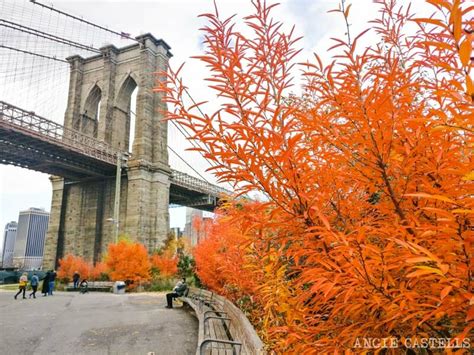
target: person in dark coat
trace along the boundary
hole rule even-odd
[[[43,283],[42,288],[43,297],[48,295],[49,290],[50,272],[48,271],[43,279]]]
[[[173,308],[172,304],[172,300],[175,298],[180,297],[184,295],[188,287],[186,283],[186,279],[182,277],[182,280],[178,282],[176,286],[173,288],[173,292],[171,293],[166,294],[167,304],[166,308]]]
[[[78,271],[75,271],[74,275],[73,276],[74,289],[78,288],[79,285],[80,275]]]
[[[56,270],[51,270],[50,273],[49,279],[49,283],[48,294],[51,296],[53,296],[53,292],[55,287],[55,280],[57,275],[55,271]]]

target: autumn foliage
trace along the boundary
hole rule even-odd
[[[127,281],[129,289],[133,289],[143,282],[144,284],[152,278],[152,272],[162,278],[169,279],[178,274],[178,269],[179,255],[190,253],[189,243],[185,237],[178,240],[173,239],[166,242],[164,247],[160,251],[149,256],[145,247],[141,244],[124,239],[115,244],[109,244],[107,254],[102,262],[98,262],[94,264],[85,261],[82,257],[69,254],[59,261],[58,277],[65,282],[71,281],[74,273],[78,271],[80,275],[81,279],[98,280],[109,279],[113,281]]]
[[[291,311],[287,299],[292,296],[286,272],[286,265],[281,262],[279,244],[269,244],[260,229],[259,236],[249,232],[257,221],[277,225],[285,222],[276,215],[269,213],[266,206],[258,203],[247,203],[244,210],[239,203],[233,204],[229,203],[221,207],[221,214],[208,232],[206,240],[195,247],[194,253],[196,264],[196,272],[201,282],[218,293],[235,302],[247,315],[252,322],[262,330],[261,334],[266,343],[272,341],[266,332],[270,325],[274,326],[283,325],[285,321],[284,314]]]
[[[170,252],[159,254],[153,254],[150,258],[150,262],[152,267],[156,268],[158,272],[160,277],[168,278],[173,276],[177,274],[178,270],[177,263],[178,265],[178,260],[177,256],[173,256]]]
[[[242,295],[250,294],[258,284],[258,280],[253,279],[245,280],[247,272],[241,268],[245,263],[245,259],[247,255],[244,244],[245,238],[241,232],[240,225],[232,220],[230,216],[223,216],[218,223],[214,225],[204,242],[202,242],[195,247],[194,254],[196,262],[196,272],[202,282],[220,294],[235,299]],[[233,292],[239,292],[235,296]],[[234,222],[233,224],[225,222]]]
[[[206,285],[238,301],[246,297],[254,303],[253,317],[269,347],[282,353],[319,353],[353,349],[358,339],[363,337],[400,339],[423,337],[463,339],[472,335],[474,324],[474,261],[473,143],[474,99],[472,43],[474,39],[473,7],[459,0],[426,0],[434,13],[431,18],[416,18],[394,0],[374,0],[380,11],[366,32],[335,39],[328,65],[317,54],[311,61],[296,65],[297,39],[272,17],[272,8],[259,1],[254,2],[255,13],[244,19],[245,30],[239,31],[233,19],[221,19],[217,13],[202,15],[209,21],[204,31],[206,52],[198,58],[209,66],[209,86],[218,96],[211,99],[220,106],[214,111],[206,111],[206,103],[188,103],[179,72],[170,72],[166,83],[158,87],[171,109],[168,116],[186,126],[203,145],[202,153],[216,164],[215,173],[221,180],[233,183],[238,193],[258,192],[262,197],[260,203],[232,202],[223,207],[207,239],[196,250],[197,272]],[[303,70],[303,93],[292,93],[293,72]],[[350,30],[350,8],[343,2],[338,11]]]
[[[129,288],[135,288],[143,281],[147,281],[151,279],[150,270],[150,264],[146,248],[142,244],[125,240],[121,240],[116,244],[109,244],[107,256],[105,262],[109,271],[110,280],[116,281],[120,280],[129,282]]]
[[[100,280],[104,277],[108,277],[108,269],[107,265],[103,262],[98,262],[91,268],[90,273],[90,279],[93,280]]]
[[[68,253],[65,257],[59,260],[59,267],[57,273],[58,279],[62,279],[66,282],[72,281],[73,275],[77,271],[80,275],[83,280],[84,278],[89,279],[92,267],[90,263],[88,263],[82,258]]]

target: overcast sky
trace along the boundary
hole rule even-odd
[[[120,1],[114,0],[90,1],[47,0],[42,2],[52,4],[57,8],[81,16],[90,21],[105,25],[112,29],[129,33],[134,36],[150,32],[156,37],[164,39],[172,48],[173,57],[171,61],[172,66],[177,67],[182,63],[187,62],[183,74],[194,97],[198,100],[207,94],[202,80],[205,72],[201,63],[188,58],[201,52],[202,48],[201,34],[198,29],[204,24],[204,19],[198,18],[199,14],[213,11],[213,3],[209,0],[187,0]],[[290,28],[294,23],[298,35],[305,36],[299,45],[304,49],[300,55],[301,62],[311,57],[313,51],[327,57],[326,50],[331,44],[330,38],[344,35],[345,27],[340,15],[326,13],[337,6],[339,0],[283,0],[273,15],[284,22]],[[0,227],[12,220],[17,220],[19,211],[32,207],[42,207],[50,211],[51,187],[47,175],[10,166],[0,165]],[[376,9],[371,0],[354,0],[351,12],[351,32],[356,33],[368,27],[367,21],[374,16]],[[221,14],[228,16],[238,13],[240,18],[248,14],[251,8],[250,1],[216,0]],[[171,226],[184,226],[184,212],[174,208],[171,212]],[[413,0],[418,9],[423,11],[430,8],[422,0]],[[4,245],[0,239],[0,248]]]

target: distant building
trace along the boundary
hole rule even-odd
[[[186,221],[184,230],[183,235],[191,239],[191,245],[193,246],[197,245],[200,241],[206,237],[206,225],[212,222],[212,213],[198,210],[191,208],[186,208]]]
[[[183,236],[183,231],[178,227],[172,227],[171,229],[170,227],[170,232],[177,238],[179,238]]]
[[[17,232],[14,251],[14,258],[13,262],[15,267],[27,269],[39,269],[42,265],[44,249],[45,236],[47,231],[49,218],[49,212],[47,212],[43,209],[35,208],[31,208],[25,211],[21,211],[19,215]]]
[[[201,220],[203,216],[203,212],[199,210],[191,208],[187,207],[189,208],[186,208],[186,221],[184,230],[183,234],[184,236],[189,238],[191,242],[192,247],[193,246],[197,245],[199,237],[198,232],[198,230],[196,230],[196,220]]]
[[[2,256],[2,267],[5,268],[13,267],[13,260],[15,241],[17,233],[17,223],[14,221],[6,224],[4,232],[4,240]]]

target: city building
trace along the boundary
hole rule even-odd
[[[14,251],[13,263],[15,267],[26,269],[28,270],[41,268],[43,259],[45,236],[47,231],[49,218],[49,213],[43,209],[35,208],[31,208],[19,213],[17,232]]]
[[[196,228],[197,221],[201,220],[203,215],[203,212],[199,210],[187,207],[186,210],[186,219],[185,226],[183,234],[184,236],[189,238],[192,246],[195,246],[198,242],[199,237],[198,232]]]
[[[183,236],[183,231],[178,227],[174,227],[170,228],[170,233],[171,233],[176,237],[174,238],[179,238]]]
[[[192,246],[196,245],[202,240],[206,237],[206,226],[212,222],[212,213],[199,210],[191,208],[186,208],[186,221],[184,230],[183,235],[189,238]]]
[[[6,224],[5,228],[4,233],[2,257],[2,268],[8,268],[13,267],[13,259],[15,242],[17,231],[17,223],[14,221]]]

